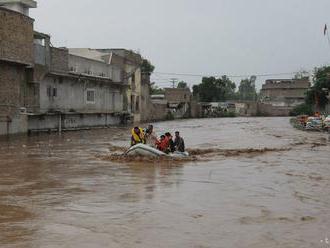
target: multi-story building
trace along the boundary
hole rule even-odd
[[[127,97],[128,90],[136,80],[141,85],[141,73],[138,66],[139,62],[128,62],[128,58],[124,59],[122,64],[111,62],[111,58],[103,51],[94,51],[94,56],[81,56],[77,54],[70,54],[68,49],[51,47],[49,35],[33,31],[33,20],[28,15],[28,9],[36,7],[36,2],[31,0],[0,0],[0,16],[1,20],[0,33],[0,134],[24,133],[29,131],[75,129],[118,124],[127,118],[127,114],[131,109],[140,110],[140,102],[134,98],[132,104]],[[132,63],[131,68],[125,65]]]
[[[33,53],[33,26],[34,20],[28,16],[29,8],[36,8],[36,2],[31,0],[12,1],[8,0],[0,0],[0,88],[0,135],[7,134],[26,132],[27,128],[28,119],[23,110],[28,104],[29,94],[31,93],[29,82],[31,78],[32,70],[34,64]]]
[[[142,63],[143,59],[140,54],[126,49],[101,49],[79,48],[69,48],[70,54],[91,59],[95,59],[103,62],[109,65],[119,67],[122,71],[123,81],[129,85],[127,89],[126,96],[124,99],[124,108],[132,117],[134,122],[141,122],[146,121],[150,118],[149,114],[150,98],[150,75],[142,73]]]
[[[262,88],[260,94],[260,110],[261,114],[279,116],[277,115],[287,116],[293,108],[298,105],[304,103],[305,95],[311,85],[308,79],[281,79],[283,80],[275,79],[266,80],[266,81]]]
[[[50,40],[48,35],[36,33],[34,42],[35,50],[35,79],[34,83],[40,94],[35,96],[35,100],[38,104],[28,109],[29,117],[29,130],[49,130],[87,128],[98,126],[107,126],[117,124],[125,120],[125,113],[123,103],[128,85],[124,83],[120,68],[108,64],[101,60],[94,58],[88,58],[69,54],[69,50],[65,48],[58,48],[50,47]]]

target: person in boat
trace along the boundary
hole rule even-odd
[[[181,153],[185,152],[185,144],[184,139],[180,136],[180,132],[178,131],[176,131],[175,134],[175,138],[174,142],[175,150],[179,152],[183,152]]]
[[[154,132],[154,128],[153,125],[148,125],[148,126],[145,130],[145,136],[146,144],[152,147],[156,147],[157,143],[157,137]]]
[[[168,141],[165,136],[166,135],[161,135],[160,139],[157,143],[157,149],[163,152],[166,152],[168,145]]]
[[[145,138],[144,132],[142,128],[138,127],[134,127],[131,131],[132,134],[131,139],[131,146],[133,146],[137,144],[144,144],[146,143]]]
[[[168,132],[164,134],[166,135],[165,136],[167,140],[167,153],[173,153],[175,151],[175,147],[172,135]]]

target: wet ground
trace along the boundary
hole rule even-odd
[[[78,247],[82,248],[115,247],[194,247],[198,248],[215,247],[249,247],[253,248],[278,247],[330,247],[326,238],[330,238],[330,146],[328,134],[295,130],[290,126],[288,118],[239,118],[235,119],[210,119],[155,123],[156,132],[180,130],[194,158],[186,161],[126,160],[112,160],[112,154],[121,152],[129,139],[128,129],[123,128],[65,133],[61,136],[55,135],[42,135],[31,137],[18,137],[0,141],[0,247]]]

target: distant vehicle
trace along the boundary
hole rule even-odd
[[[218,106],[226,112],[234,112],[236,111],[236,107],[235,103],[223,102],[219,103]]]
[[[307,119],[306,128],[308,130],[321,130],[323,126],[322,119],[319,117],[310,117]]]
[[[324,123],[325,130],[326,128],[329,132],[330,130],[330,115],[328,115],[325,119],[323,125]]]

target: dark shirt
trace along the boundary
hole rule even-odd
[[[169,148],[170,152],[174,152],[175,150],[175,145],[172,139],[170,139],[169,142]]]
[[[185,146],[184,139],[181,137],[176,137],[174,143],[174,145],[177,151],[181,152],[185,152]]]

